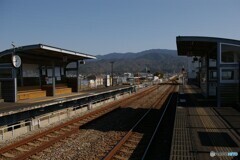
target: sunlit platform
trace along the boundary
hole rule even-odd
[[[211,151],[217,154],[219,153],[240,152],[240,134],[239,130],[240,126],[240,113],[232,108],[221,108],[220,110],[217,108],[201,108],[203,107],[188,108],[178,107],[176,111],[175,123],[172,143],[171,154],[171,160],[184,159],[209,159],[214,155],[210,155]],[[226,154],[224,158],[227,158]]]
[[[57,95],[53,97],[52,96],[48,97],[35,98],[23,100],[16,102],[1,102],[0,105],[0,117],[4,116],[21,112],[28,111],[33,109],[42,108],[48,106],[62,103],[69,102],[76,100],[90,97],[113,92],[118,91],[120,91],[126,89],[130,89],[133,87],[131,86],[112,86],[114,87],[110,87],[104,88],[94,89],[78,92],[73,92],[69,94],[65,94]]]
[[[198,88],[190,85],[186,85],[184,86],[180,86],[180,91],[183,94],[179,94],[179,99],[185,99],[185,102],[179,100],[176,110],[175,122],[174,127],[170,158],[171,160],[186,159],[212,159],[213,157],[217,159],[232,159],[235,157],[227,157],[231,154],[239,154],[240,150],[240,113],[237,108],[229,107],[217,107],[210,103],[199,101],[201,99],[201,95]]]

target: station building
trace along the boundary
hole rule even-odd
[[[239,106],[240,102],[240,80],[239,76],[240,64],[240,41],[238,40],[210,37],[181,36],[177,36],[176,39],[178,54],[180,56],[188,56],[193,60],[188,63],[189,68],[187,69],[189,77],[189,81],[193,82],[199,86],[204,97],[210,99],[214,99],[217,107],[224,106]]]
[[[33,98],[37,98],[49,96],[55,96],[61,94],[68,94],[74,92],[79,92],[80,84],[79,72],[79,68],[81,64],[85,63],[84,59],[95,59],[96,57],[91,55],[64,49],[42,44],[38,44],[34,45],[30,45],[10,49],[0,52],[0,71],[1,93],[1,98],[6,102],[15,102],[19,101]],[[68,67],[71,63],[75,63],[76,68]],[[74,72],[75,76],[66,76]]]

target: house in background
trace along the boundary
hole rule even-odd
[[[104,85],[103,80],[103,76],[99,75],[98,76],[94,75],[91,75],[87,76],[87,78],[88,84],[90,88],[94,88],[103,87],[103,83]]]

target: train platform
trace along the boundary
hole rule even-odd
[[[194,86],[189,85],[185,85],[180,87],[179,94],[180,99],[176,111],[175,121],[172,142],[170,159],[174,160],[183,159],[238,159],[240,152],[240,112],[234,108],[230,107],[216,107],[210,103],[207,106],[206,103],[199,103],[198,99],[201,99],[202,95],[200,94],[199,89]],[[237,155],[238,153],[238,157],[234,157],[233,155]]]
[[[54,97],[50,97],[36,98],[26,100],[22,100],[15,103],[11,102],[1,102],[0,105],[0,117],[1,117],[14,114],[31,110],[41,108],[52,105],[59,104],[63,103],[80,99],[87,98],[93,96],[101,95],[102,94],[109,93],[126,89],[133,87],[131,86],[122,85],[120,86],[113,86],[105,88],[101,88],[88,90],[77,93],[75,92],[76,93],[58,95]]]

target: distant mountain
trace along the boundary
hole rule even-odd
[[[150,49],[152,50],[148,50],[136,53],[129,52],[127,53],[112,53],[104,55],[97,55],[98,60],[103,59],[107,60],[108,59],[112,60],[113,59],[131,59],[139,57],[147,54],[154,53],[159,53],[168,54],[177,55],[177,54],[176,50],[159,49]]]
[[[175,50],[157,49],[150,49],[152,50],[148,50],[136,53],[112,53],[104,55],[98,55],[96,60],[90,60],[86,62],[86,64],[81,67],[80,68],[80,72],[84,74],[107,74],[111,73],[111,61],[114,61],[113,69],[115,74],[121,74],[125,72],[131,72],[135,73],[140,72],[146,72],[146,69],[150,71],[151,73],[160,72],[178,72],[181,70],[182,66],[186,66],[186,57],[181,57],[177,55],[177,51]]]

